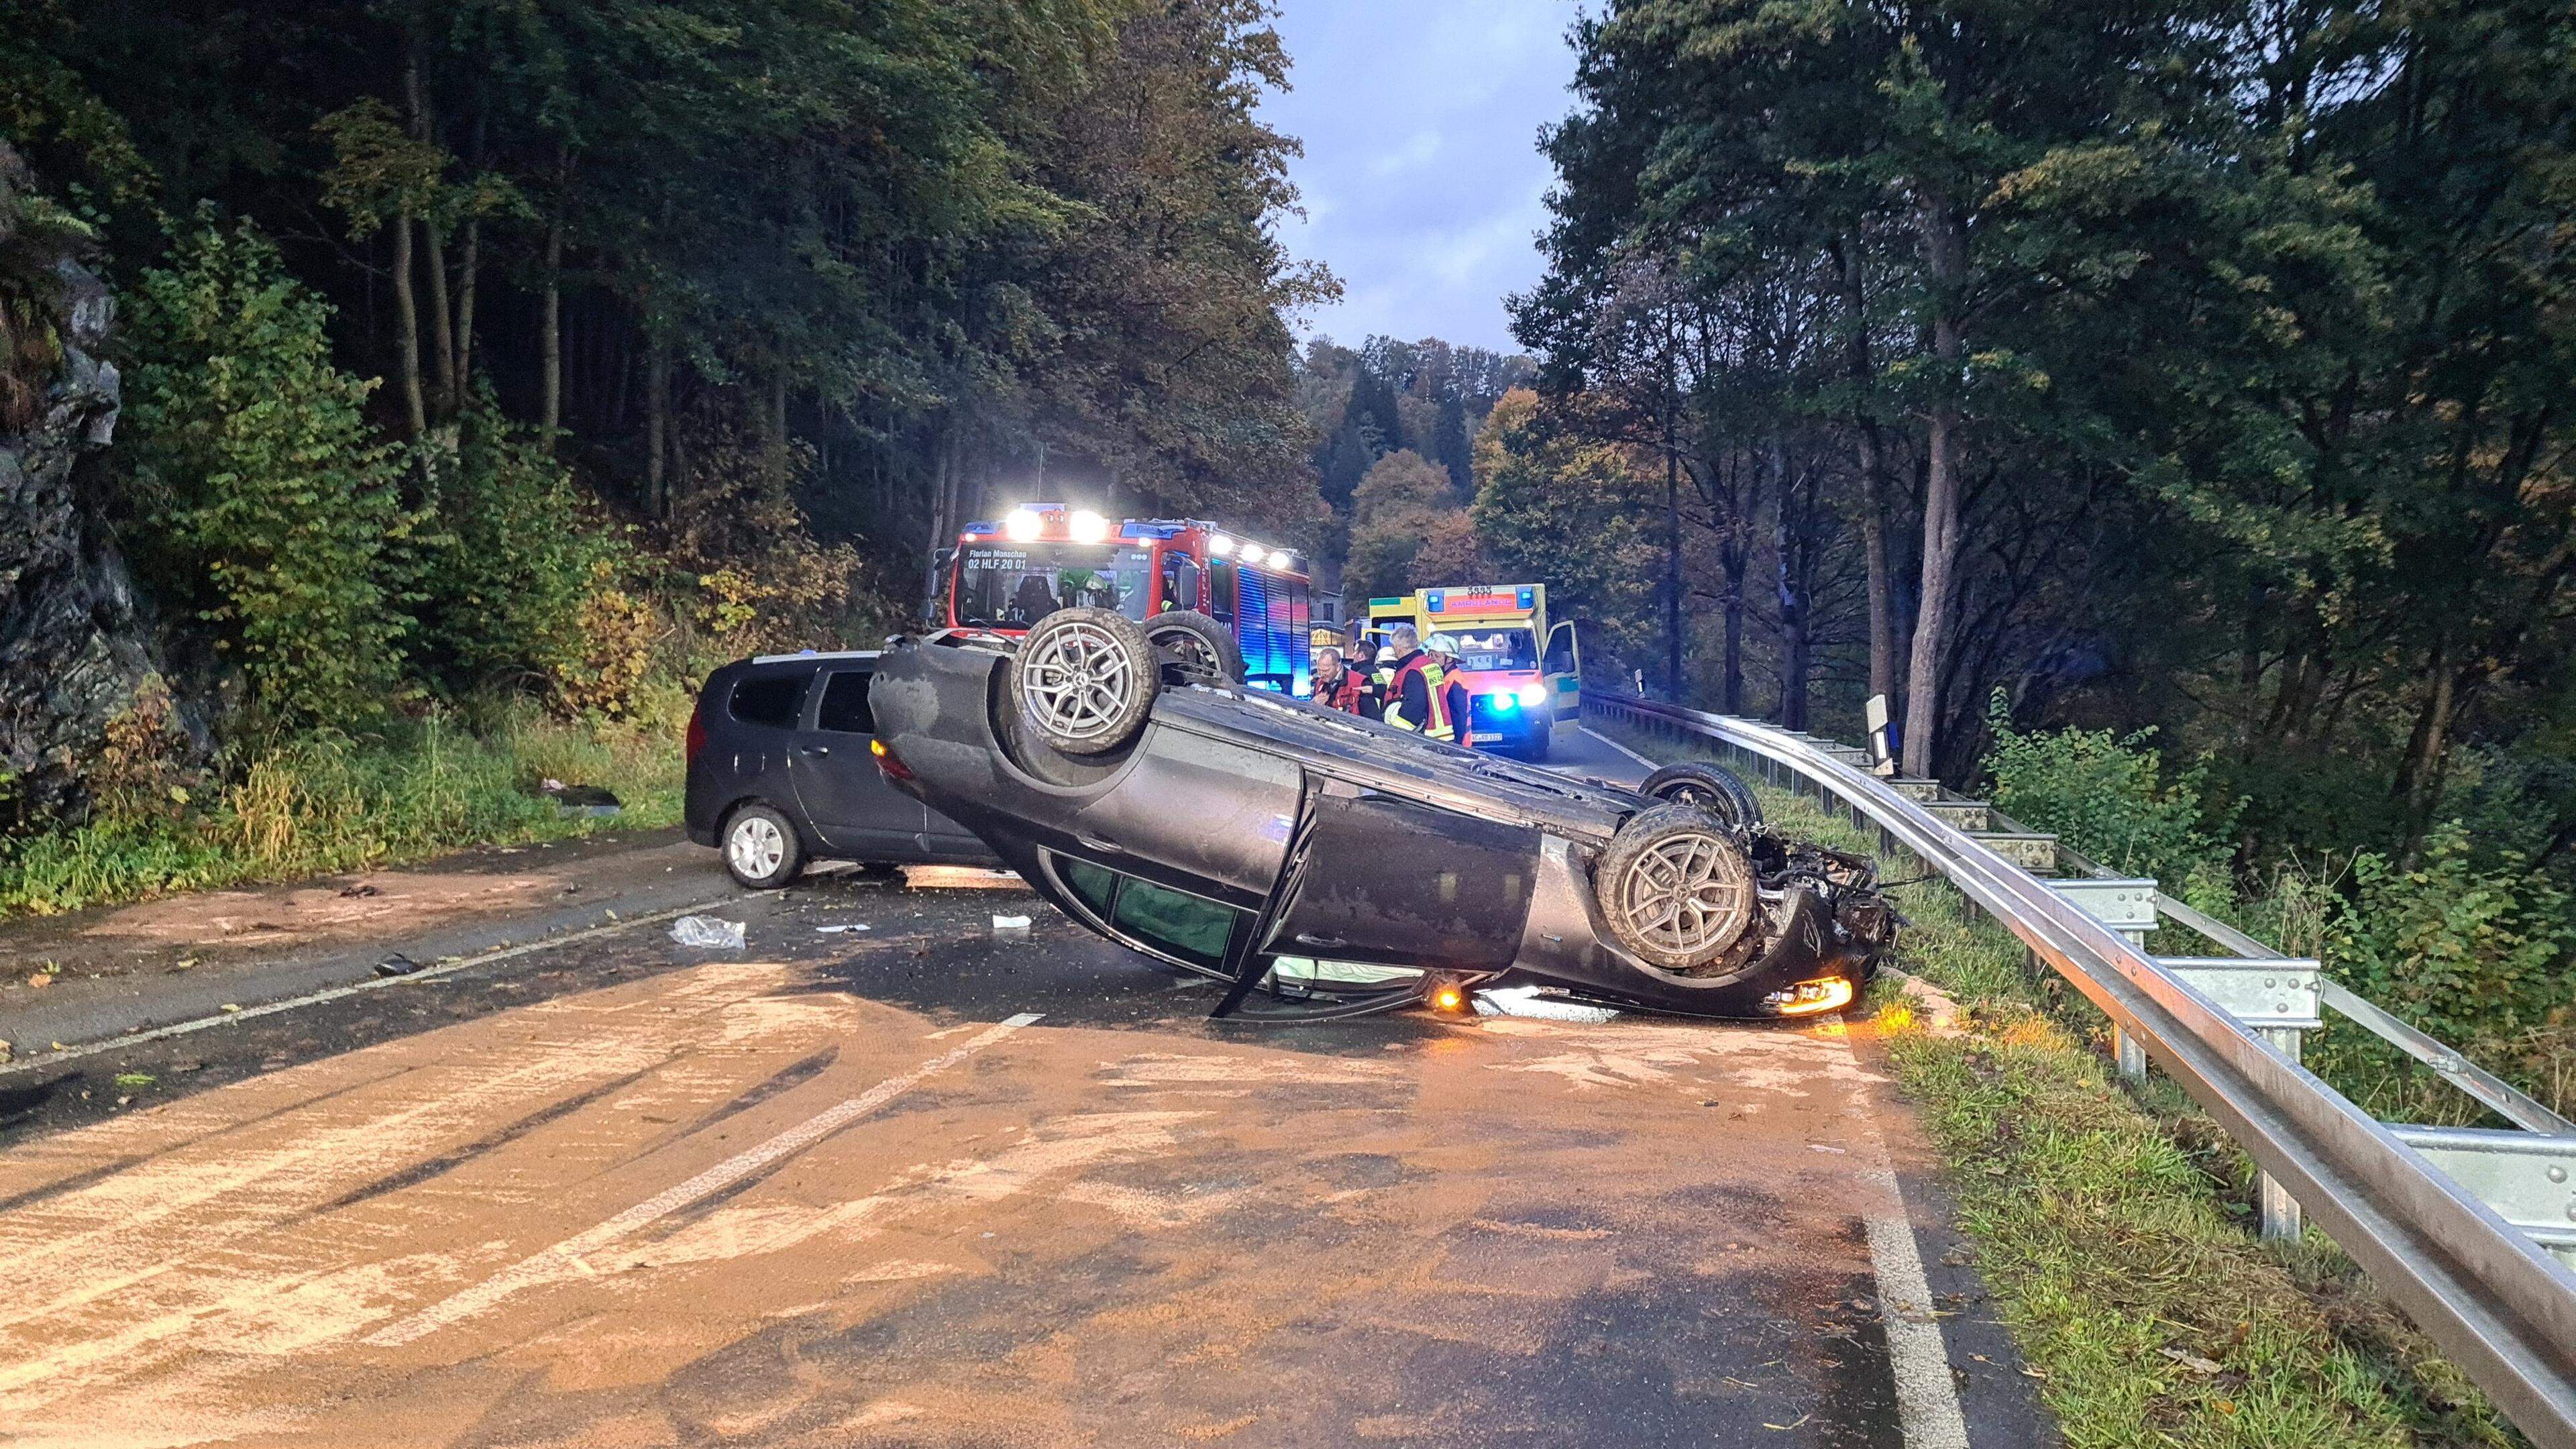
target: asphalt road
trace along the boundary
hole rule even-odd
[[[427,871],[82,918],[0,936],[0,1029],[21,1060],[0,1070],[0,1445],[628,1445],[1938,1445],[2026,1445],[2051,1438],[1963,1259],[1863,1023],[1749,1028],[1517,1006],[1462,1022],[1410,1016],[1280,1030],[1208,1023],[1214,992],[1076,931],[1024,893],[916,890],[842,875],[758,898],[732,891],[707,851],[650,842],[468,859]],[[747,927],[746,951],[675,948],[659,915],[706,900]],[[448,968],[375,986],[371,964],[392,949]],[[1635,767],[1589,740],[1567,767],[1615,776]],[[995,913],[1034,915],[1027,933],[996,931]]]

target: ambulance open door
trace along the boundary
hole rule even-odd
[[[1551,729],[1551,743],[1566,745],[1581,727],[1580,652],[1574,621],[1567,620],[1555,624],[1550,631],[1541,663],[1543,685],[1547,690],[1554,713]]]

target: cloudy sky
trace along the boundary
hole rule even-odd
[[[1295,170],[1307,215],[1286,225],[1283,235],[1299,256],[1324,261],[1344,283],[1344,301],[1307,317],[1304,328],[1353,344],[1372,333],[1514,349],[1502,298],[1533,283],[1544,270],[1532,236],[1546,223],[1542,198],[1553,173],[1536,148],[1537,130],[1567,112],[1573,61],[1564,37],[1577,12],[1573,0],[1281,0],[1277,24],[1293,63],[1291,93],[1271,96],[1263,113],[1274,127],[1303,141],[1306,154]]]

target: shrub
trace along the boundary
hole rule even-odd
[[[276,722],[340,726],[375,719],[396,695],[404,620],[386,586],[386,545],[411,523],[395,492],[395,454],[370,431],[362,407],[374,385],[333,367],[325,329],[331,308],[286,272],[275,248],[246,222],[228,232],[207,221],[175,246],[169,267],[145,271],[128,333],[139,357],[126,402],[147,513],[141,547],[161,578],[189,591],[183,601],[216,630],[216,648],[238,661],[259,706]]]
[[[2165,784],[2160,753],[2147,746],[2151,729],[2119,737],[2110,731],[2067,730],[2025,734],[2014,731],[1998,696],[1992,722],[1996,742],[1985,764],[1994,781],[1993,802],[2013,818],[2056,833],[2088,857],[2126,875],[2156,878],[2166,890],[2202,910],[2226,915],[2234,903],[2226,837],[2233,827],[2234,810],[2210,820],[2205,770],[2198,765]]]
[[[2576,951],[2576,922],[2567,896],[2516,856],[2482,864],[2464,827],[2453,821],[2431,832],[2414,869],[2400,869],[2383,856],[2366,852],[2353,861],[2354,891],[2335,914],[2326,932],[2325,959],[2335,975],[2355,991],[2494,1070],[2550,1090],[2534,1079],[2554,1044],[2563,1044],[2576,991],[2570,958]],[[2396,1083],[2395,1056],[2358,1030],[2331,1030],[2319,1044],[2320,1069],[2339,1081]]]
[[[533,684],[575,712],[600,706],[597,662],[603,597],[614,592],[628,555],[623,543],[585,509],[568,470],[553,458],[533,429],[508,423],[487,392],[480,392],[458,420],[454,451],[427,470],[427,518],[410,551],[413,592],[419,621],[417,653],[455,693],[501,683]]]

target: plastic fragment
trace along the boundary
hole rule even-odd
[[[742,949],[745,944],[745,923],[698,915],[686,915],[674,921],[669,934],[671,939],[681,946],[708,949]]]

